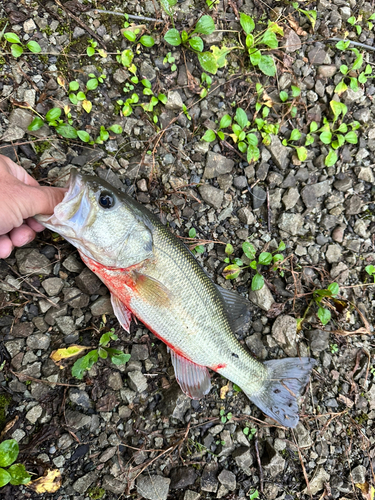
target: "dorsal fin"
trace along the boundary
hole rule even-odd
[[[198,365],[183,357],[178,354],[171,348],[170,351],[172,364],[174,368],[176,379],[182,390],[187,395],[193,399],[200,399],[210,391],[211,385],[210,376],[208,370],[205,366]]]
[[[250,304],[248,300],[237,292],[231,290],[225,289],[218,285],[215,285],[217,289],[221,295],[224,301],[226,309],[233,331],[237,332],[250,320],[251,314],[249,308]]]

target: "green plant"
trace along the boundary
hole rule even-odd
[[[266,50],[278,48],[278,40],[276,35],[284,36],[283,30],[277,23],[269,21],[267,29],[259,34],[253,35],[252,33],[255,28],[255,22],[251,17],[244,13],[240,13],[240,23],[246,35],[246,48],[249,54],[251,64],[258,67],[266,76],[275,76],[276,72],[276,68],[273,57],[264,53]],[[268,49],[260,48],[261,45],[265,45]]]
[[[301,92],[300,88],[292,85],[291,88],[291,93],[292,101],[289,101],[290,96],[289,96],[288,92],[284,90],[280,92],[279,96],[282,103],[283,103],[288,106],[288,110],[292,118],[295,118],[297,114],[297,108],[294,104],[295,99],[300,96]]]
[[[201,82],[200,86],[202,89],[200,93],[200,97],[203,98],[207,96],[208,91],[210,88],[212,84],[212,79],[210,76],[203,72],[201,75]]]
[[[99,345],[97,349],[93,349],[84,356],[75,362],[72,368],[72,376],[76,377],[77,379],[82,380],[85,371],[90,370],[95,363],[100,359],[98,358],[105,359],[110,358],[111,362],[116,365],[121,365],[127,363],[130,358],[130,354],[126,354],[119,350],[110,347],[110,340],[118,340],[118,336],[114,333],[114,327],[102,335],[99,341]]]
[[[163,61],[164,64],[168,63],[167,62],[172,65],[171,66],[170,68],[172,72],[176,71],[177,67],[175,63],[175,58],[173,57],[171,52],[168,52]]]
[[[221,422],[225,424],[228,421],[233,417],[233,414],[230,412],[229,411],[226,415],[224,409],[221,409],[220,412],[220,418]]]
[[[283,260],[284,256],[275,252],[280,252],[284,251],[286,247],[284,242],[281,241],[277,249],[273,252],[261,252],[257,259],[255,258],[256,254],[256,248],[250,243],[245,241],[242,245],[242,249],[247,258],[251,261],[249,265],[244,266],[241,259],[231,259],[230,256],[234,250],[231,244],[227,244],[225,251],[227,255],[225,261],[226,263],[230,262],[232,263],[224,268],[223,273],[225,279],[236,279],[243,270],[249,268],[253,269],[257,272],[252,279],[251,286],[251,290],[255,291],[261,289],[264,285],[264,279],[260,272],[260,266],[267,265]],[[272,270],[276,270],[275,266]]]
[[[375,266],[373,265],[369,265],[365,267],[365,270],[370,277],[373,277],[375,284]]]
[[[18,485],[30,483],[31,477],[24,465],[19,463],[15,463],[19,453],[19,447],[17,441],[13,439],[7,440],[0,443],[0,487],[2,487],[9,483],[13,485]]]
[[[293,129],[292,131],[289,140],[285,139],[281,142],[284,146],[288,146],[288,145],[296,149],[297,155],[300,161],[305,161],[307,157],[307,150],[305,147],[301,146],[296,146],[290,143],[293,141],[298,141],[302,136],[301,132],[297,129]]]
[[[190,248],[193,254],[198,253],[196,254],[201,254],[205,252],[205,247],[202,245],[197,245]],[[191,228],[189,231],[189,238],[196,238],[196,232],[195,228]]]
[[[344,76],[342,80],[335,86],[335,91],[339,96],[349,88],[347,83],[349,80],[349,87],[355,92],[357,92],[359,88],[359,84],[365,84],[369,78],[373,78],[372,73],[372,69],[371,65],[367,64],[365,68],[358,76],[358,78],[354,75],[359,71],[363,64],[363,53],[360,53],[357,48],[349,47],[350,41],[346,41],[342,40],[336,44],[336,48],[343,51],[349,48],[350,51],[354,53],[356,57],[353,64],[351,68],[346,65],[340,65],[340,71]]]
[[[362,32],[362,27],[356,23],[359,22],[362,20],[362,16],[359,16],[357,19],[353,16],[351,16],[351,17],[347,19],[347,22],[356,29],[358,37]]]
[[[375,366],[374,366],[370,368],[370,372],[374,378],[375,376]]]
[[[207,7],[210,9],[212,9],[221,2],[219,1],[221,0],[206,0]]]
[[[335,344],[330,344],[330,350],[332,354],[336,354],[339,350],[338,346],[335,342]]]
[[[102,57],[102,58],[106,58],[107,56],[107,52],[103,49],[99,49],[97,48],[98,44],[99,43],[91,39],[89,39],[88,42],[89,44],[86,50],[88,57],[91,57],[96,53]]]
[[[334,298],[338,295],[339,291],[339,286],[336,282],[332,282],[326,289],[318,289],[313,292],[313,296],[312,301],[318,306],[318,310],[317,315],[323,325],[325,325],[329,322],[331,318],[331,311],[322,305],[326,299]],[[310,307],[311,301],[308,307]]]
[[[253,428],[246,427],[243,429],[243,433],[250,441],[253,438],[257,431],[257,429]]]
[[[311,10],[307,11],[299,8],[299,6],[298,2],[296,2],[292,3],[292,5],[296,10],[297,11],[303,13],[307,18],[310,22],[314,31],[315,27],[317,17],[317,13],[315,10]]]
[[[248,490],[250,491],[246,494],[248,495],[250,500],[255,500],[259,498],[259,494],[258,490]]]
[[[11,52],[14,58],[18,58],[23,54],[25,47],[31,51],[29,52],[36,53],[40,53],[41,49],[40,45],[35,41],[30,41],[26,43],[26,45],[22,44],[17,34],[9,32],[4,34],[4,37],[7,42],[11,43]]]
[[[152,47],[155,43],[155,41],[153,37],[148,35],[142,35],[142,33],[143,29],[137,26],[133,26],[129,28],[131,29],[122,30],[122,32],[125,38],[131,42],[136,44],[139,43],[146,47]],[[130,24],[126,22],[124,27],[128,28]],[[140,37],[137,36],[141,35]]]

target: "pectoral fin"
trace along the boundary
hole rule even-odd
[[[132,273],[135,285],[135,288],[141,297],[148,302],[162,306],[167,307],[170,303],[170,293],[168,289],[159,281],[154,278],[136,271],[133,271]]]
[[[171,348],[171,358],[175,373],[176,379],[184,393],[192,399],[200,399],[210,391],[211,385],[210,376],[208,370],[205,366],[198,365],[190,361],[176,353]]]
[[[113,294],[111,294],[111,301],[114,312],[119,322],[124,329],[129,333],[130,329],[130,325],[132,318],[132,314],[130,310]]]

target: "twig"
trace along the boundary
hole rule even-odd
[[[65,383],[51,382],[47,380],[35,378],[23,373],[14,372],[14,371],[10,369],[10,372],[18,378],[18,379],[23,380],[30,380],[35,382],[42,383],[49,385],[55,386],[76,387],[80,388],[82,384],[78,385],[68,384]]]
[[[263,493],[263,472],[260,457],[258,443],[258,439],[255,435],[254,445],[255,445],[256,456],[258,464],[259,470],[260,488],[260,492]]]
[[[96,39],[103,48],[103,49],[107,50],[106,46],[100,37],[84,23],[64,6],[59,0],[55,0],[55,3],[65,11],[65,13],[73,19],[84,29],[94,38]]]
[[[266,191],[267,199],[267,216],[268,232],[271,232],[271,215],[270,202],[269,195],[269,191],[268,187]]]
[[[120,16],[129,18],[130,19],[138,20],[143,21],[147,21],[159,23],[163,23],[165,21],[163,20],[159,20],[155,18],[146,17],[142,16],[127,14],[122,13],[114,11],[111,11],[99,9],[95,9],[91,11],[88,12],[108,14]]]
[[[328,39],[328,41],[332,41],[341,42],[339,41],[346,42],[350,42],[351,45],[358,46],[366,49],[371,51],[375,51],[375,47],[373,46],[369,46],[369,45],[358,42],[357,42],[350,40],[345,40],[338,38],[335,37],[333,38]]]
[[[9,283],[4,281],[5,280],[0,280],[0,283],[2,283],[13,288],[15,292],[17,292],[24,295],[30,295],[36,297],[42,297],[46,300],[54,307],[58,307],[58,305],[56,304],[47,297],[41,293],[39,292],[37,293],[29,292],[19,289],[17,289],[17,287]],[[32,285],[26,282],[29,286],[33,286]]]

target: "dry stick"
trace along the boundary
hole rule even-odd
[[[291,428],[292,432],[294,443],[297,448],[298,453],[300,461],[307,487],[307,491],[310,496],[311,499],[312,497],[311,491],[310,489],[310,485],[306,470],[303,462],[303,458],[301,453],[300,448],[298,445],[295,434],[293,428],[292,430]]]
[[[128,14],[124,14],[119,12],[105,10],[99,9],[95,9],[88,12],[99,13],[114,15],[125,17],[131,19],[143,21],[147,21],[159,23],[163,23],[165,21],[163,20],[159,20],[155,18],[146,17],[142,16]]]
[[[23,373],[14,372],[14,371],[10,369],[10,372],[18,378],[18,379],[22,380],[29,380],[40,383],[44,383],[44,384],[56,386],[56,385],[60,386],[69,387],[74,387],[79,388],[83,384],[79,385],[68,384],[64,383],[52,382],[42,379],[39,379],[35,378]]]
[[[270,206],[269,191],[268,186],[266,191],[267,199],[267,216],[268,232],[271,232],[271,211]]]
[[[84,29],[94,38],[95,38],[104,49],[107,50],[106,46],[100,37],[90,28],[82,21],[72,13],[63,5],[61,3],[59,0],[55,0],[55,3],[61,7],[65,12],[65,13],[73,19]]]
[[[258,443],[258,439],[255,435],[255,440],[254,440],[256,455],[257,460],[259,469],[260,487],[260,492],[263,493],[263,472],[260,457]]]
[[[23,295],[30,295],[36,297],[42,297],[46,299],[53,307],[59,307],[47,297],[40,293],[36,293],[24,291],[19,289],[13,285],[4,281],[5,280],[0,280],[0,283],[2,283],[13,288],[15,292],[17,292]],[[33,286],[28,283],[27,284],[31,286]]]

